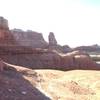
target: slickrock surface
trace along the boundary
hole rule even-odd
[[[0,72],[0,100],[50,100],[50,98],[43,93],[37,88],[38,86],[37,82],[39,81],[38,76],[39,76],[38,73],[37,73],[33,70],[32,70],[25,68],[17,66],[12,65],[14,66],[12,66],[8,64],[7,63],[8,69],[3,70],[5,71]]]

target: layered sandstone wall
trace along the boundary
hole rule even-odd
[[[72,49],[68,47],[66,48],[58,44],[54,34],[55,33],[51,32],[50,33],[48,37],[49,43],[47,43],[44,39],[42,34],[40,33],[29,30],[28,31],[24,31],[20,29],[16,29],[10,30],[9,31],[8,20],[2,17],[0,17],[0,46],[11,46],[9,45],[18,46],[25,46],[35,48],[41,48],[45,49],[44,48],[46,49],[55,50],[59,52],[63,52],[65,53],[70,51]]]
[[[44,39],[41,33],[36,32],[32,31],[24,31],[16,29],[12,30],[11,29],[11,33],[14,37],[16,42],[21,46],[28,46],[34,48],[46,48],[48,44]]]
[[[80,69],[91,70],[95,69],[96,70],[100,70],[100,67],[97,67],[97,65],[90,57],[90,56],[82,52],[75,52],[69,53],[65,55],[66,54],[60,54],[54,51],[46,49],[36,49],[21,47],[17,47],[17,49],[13,47],[11,48],[10,46],[10,49],[6,49],[6,48],[4,49],[0,48],[1,51],[0,52],[2,52],[1,57],[4,61],[9,63],[11,64],[23,66],[32,68],[33,69],[41,69],[39,68],[45,69],[49,68],[50,69],[54,69],[67,70]]]
[[[66,51],[71,49],[67,46],[60,46],[57,42],[55,37],[53,33],[50,33],[49,38],[49,43],[46,42],[43,37],[41,33],[36,32],[32,31],[23,31],[19,29],[9,30],[8,23],[9,22],[5,19],[1,17],[0,18],[0,54],[0,58],[1,58],[5,61],[12,64],[24,66],[34,68],[45,68],[60,69],[64,70],[79,69],[96,69],[96,63],[92,61],[92,59],[86,54],[81,52],[77,52],[67,53],[66,55],[61,53],[62,52],[68,52]],[[56,52],[59,51],[60,53]],[[47,49],[44,49],[45,48]]]
[[[15,40],[9,29],[8,22],[8,20],[4,19],[6,18],[0,17],[0,46],[5,46],[14,45],[16,41]]]

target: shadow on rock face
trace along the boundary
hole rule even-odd
[[[27,80],[24,78],[22,73],[17,71],[15,71],[17,70],[13,68],[13,69],[8,70],[4,70],[4,72],[1,72],[0,75],[0,100],[50,100],[50,98],[46,96],[32,84]]]

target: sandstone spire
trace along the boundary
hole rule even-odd
[[[50,32],[48,37],[49,41],[49,45],[57,45],[57,41],[53,32]]]

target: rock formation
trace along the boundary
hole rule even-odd
[[[49,43],[49,44],[47,48],[47,49],[51,50],[55,50],[61,53],[67,53],[71,51],[71,48],[68,46],[62,46],[58,44],[54,34],[53,32],[50,32],[48,37]]]
[[[75,51],[76,52],[67,53],[66,55],[62,56],[61,62],[62,64],[61,65],[65,67],[66,65],[66,69],[96,69],[97,68],[97,64],[91,59],[89,55],[83,52]]]
[[[17,29],[9,30],[8,22],[5,18],[1,17],[0,18],[0,45],[5,46],[9,46],[10,45],[17,46],[15,45],[20,46],[25,46],[35,48],[46,48],[48,44],[47,43],[44,39],[41,33],[36,32],[32,31],[27,30],[29,31],[22,31],[21,29]]]
[[[72,51],[72,50],[68,45],[64,45],[63,47],[62,45],[63,51],[63,53],[67,53]]]
[[[2,60],[0,58],[0,71],[1,73],[4,69],[4,64]]]
[[[89,52],[100,52],[100,46],[96,44],[97,45],[85,46],[80,46],[73,49],[76,50],[77,50]]]
[[[7,30],[9,30],[8,24],[8,20],[4,19],[6,18],[0,17],[0,29]]]
[[[49,35],[48,39],[49,37],[49,45],[57,45],[57,41],[55,37],[53,32],[50,32]]]
[[[96,66],[98,65],[93,61],[92,60],[89,55],[79,52],[81,53],[76,52],[76,53],[74,52],[66,54],[59,54],[58,52],[46,49],[36,49],[21,47],[17,47],[17,49],[13,47],[13,48],[8,49],[4,48],[6,49],[3,48],[3,50],[1,54],[2,54],[1,56],[3,60],[11,64],[24,66],[29,67],[33,69],[41,69],[39,68],[46,69],[44,68],[49,69],[54,69],[65,70],[82,69],[90,70],[94,69],[96,70],[100,70],[100,68]]]
[[[46,48],[48,44],[47,43],[44,39],[41,33],[36,32],[32,31],[23,31],[19,29],[13,29],[15,30],[11,30],[11,34],[14,36],[15,40],[18,44],[18,45],[22,46],[26,46],[34,48]]]
[[[32,31],[28,30],[29,31],[23,31],[19,29],[9,30],[8,23],[9,22],[5,19],[1,17],[0,18],[1,25],[0,30],[0,58],[1,58],[5,61],[12,64],[25,66],[33,68],[47,68],[67,70],[76,69],[96,69],[96,63],[92,61],[92,59],[86,53],[78,51],[73,52],[65,54],[61,53],[63,52],[67,52],[71,51],[69,47],[67,46],[62,46],[58,45],[54,35],[52,32],[49,35],[49,44],[44,40],[42,35],[43,34]],[[59,51],[60,53],[57,52]]]
[[[15,40],[14,40],[13,36],[9,30],[8,21],[2,17],[0,17],[0,46],[4,46],[13,45]]]
[[[59,52],[65,52],[63,53],[71,51],[69,49],[71,48],[69,48],[65,50],[65,47],[62,46],[58,44],[57,43],[56,39],[53,32],[50,32],[49,37],[48,35],[49,43],[47,43],[44,39],[42,34],[40,33],[29,30],[28,31],[24,31],[20,29],[15,29],[9,30],[8,21],[9,20],[4,19],[6,18],[0,17],[0,46],[12,46],[10,45],[15,46],[23,46],[35,48],[41,48],[45,49],[44,48],[52,50],[55,50]]]

